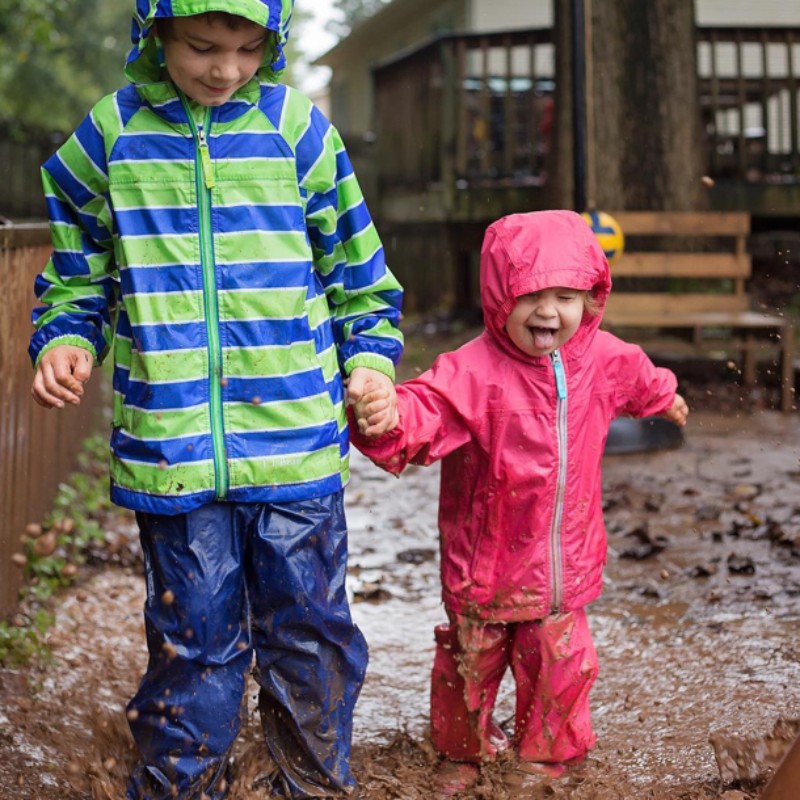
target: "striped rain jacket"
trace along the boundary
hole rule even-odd
[[[35,310],[30,355],[35,364],[49,348],[67,343],[89,349],[99,363],[114,344],[114,402],[111,453],[112,499],[122,507],[173,515],[221,498],[242,503],[308,499],[340,490],[348,479],[348,442],[341,377],[361,365],[392,375],[403,346],[397,326],[402,290],[384,263],[384,253],[338,133],[306,97],[278,83],[292,0],[138,0],[131,53],[125,70],[131,84],[99,101],[75,133],[42,168],[55,252],[34,287],[44,306]],[[228,11],[277,31],[275,46],[257,76],[219,107],[200,107],[177,91],[160,66],[160,48],[151,33],[154,18],[211,11]]]

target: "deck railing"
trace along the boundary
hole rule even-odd
[[[748,182],[800,182],[800,145],[799,141],[800,115],[798,100],[800,89],[800,28],[741,28],[699,27],[698,32],[698,65],[702,103],[701,111],[709,141],[710,172],[718,177],[731,177]]]
[[[443,35],[377,66],[374,71],[378,174],[380,190],[487,181],[520,184],[546,181],[555,88],[555,48],[552,28],[479,34]],[[800,28],[771,28],[697,27],[700,109],[707,138],[708,174],[747,183],[800,183],[799,103],[800,83]]]

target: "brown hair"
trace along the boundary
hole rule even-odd
[[[200,15],[205,17],[211,25],[221,21],[227,28],[233,30],[238,30],[246,24],[254,25],[254,23],[244,17],[221,11],[210,11]]]
[[[247,25],[251,25],[255,27],[261,27],[244,17],[226,12],[220,11],[208,11],[194,16],[206,19],[210,25],[221,23],[230,30],[238,30]],[[172,36],[172,27],[173,17],[166,17],[157,19],[158,36],[163,40],[169,40]],[[268,39],[273,35],[273,31],[267,31]]]
[[[585,312],[591,316],[598,316],[600,312],[600,305],[597,299],[594,295],[591,290],[583,291],[584,307]]]

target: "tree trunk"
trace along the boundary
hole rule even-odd
[[[701,181],[705,162],[698,100],[694,0],[584,0],[591,9],[591,58],[588,65],[590,130],[594,129],[594,139],[588,143],[596,190],[594,199],[599,209],[652,210],[701,210],[705,195]],[[571,119],[570,53],[559,58],[557,81],[560,125]],[[558,45],[569,42],[572,0],[555,0]],[[563,175],[569,157],[557,151],[555,173]]]
[[[573,166],[574,134],[572,122],[572,81],[573,71],[571,32],[571,0],[553,0],[555,24],[554,37],[556,61],[555,72],[556,79],[554,116],[550,163],[551,176],[547,183],[548,193],[548,205],[553,208],[573,208],[574,174]],[[585,209],[574,209],[580,211]]]

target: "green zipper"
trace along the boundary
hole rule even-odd
[[[224,424],[222,410],[222,356],[219,333],[219,316],[212,231],[210,218],[211,204],[211,190],[215,184],[212,165],[206,138],[211,122],[211,108],[207,108],[203,125],[199,127],[185,98],[181,93],[181,99],[187,114],[197,148],[196,171],[201,260],[205,317],[208,337],[210,396],[210,416],[212,439],[214,451],[215,491],[217,499],[224,499],[228,494],[229,480],[224,440]]]

